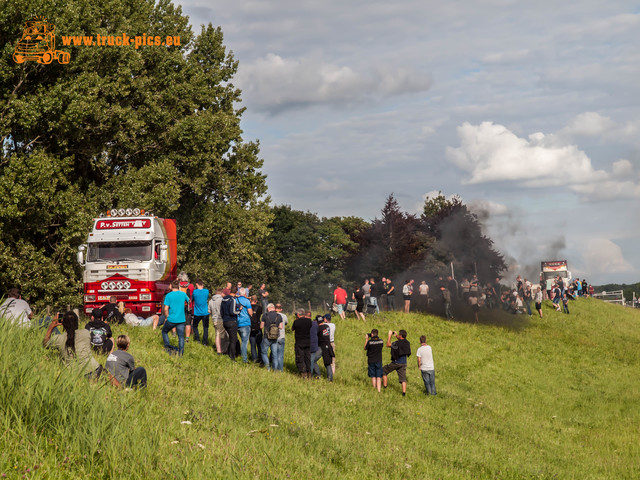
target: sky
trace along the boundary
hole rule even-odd
[[[324,216],[360,216],[370,221],[379,215],[387,196],[392,192],[406,211],[420,214],[425,198],[441,192],[447,196],[458,195],[482,220],[485,230],[511,266],[507,276],[522,273],[537,277],[541,260],[568,260],[573,276],[598,284],[640,282],[640,3],[623,1],[523,2],[505,0],[444,2],[426,1],[327,0],[320,2],[277,0],[268,1],[184,0],[179,2],[197,34],[206,23],[222,27],[225,44],[240,64],[233,83],[242,90],[244,140],[258,140],[272,204],[286,204]]]

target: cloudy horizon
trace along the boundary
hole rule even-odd
[[[511,264],[509,273],[532,268],[542,260],[567,259],[574,275],[596,284],[637,282],[640,278],[640,219],[633,213],[640,205],[640,86],[640,51],[637,47],[640,7],[632,2],[526,3],[503,0],[449,3],[406,1],[297,2],[278,0],[269,3],[187,0],[181,3],[197,34],[204,23],[222,27],[226,45],[240,63],[234,82],[242,91],[244,139],[259,140],[271,201],[328,216],[356,215],[370,220],[378,216],[387,195],[393,192],[406,211],[418,212],[427,194],[440,191],[446,195],[457,195],[481,217],[487,232]]]

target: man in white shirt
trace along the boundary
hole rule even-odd
[[[8,291],[7,298],[0,307],[0,317],[3,317],[9,320],[13,323],[19,326],[29,326],[33,314],[27,302],[20,297],[20,290],[16,288],[13,288]]]
[[[435,378],[435,371],[431,345],[427,345],[426,340],[426,336],[422,335],[420,338],[421,345],[416,352],[418,361],[418,366],[421,372],[427,395],[436,395]]]

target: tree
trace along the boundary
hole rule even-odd
[[[221,30],[208,25],[195,37],[180,9],[167,0],[112,0],[107,2],[36,0],[16,0],[0,8],[0,105],[0,137],[3,147],[0,158],[0,184],[8,198],[0,207],[0,289],[20,284],[36,303],[76,303],[80,297],[80,271],[74,260],[76,247],[84,240],[93,216],[111,207],[140,207],[178,220],[179,261],[183,268],[210,281],[249,276],[260,270],[258,246],[267,234],[270,215],[258,143],[243,141],[240,121],[243,109],[237,107],[241,92],[231,83],[238,63],[225,49]],[[56,26],[57,47],[71,54],[70,64],[14,63],[12,52],[21,35],[23,24],[34,15],[43,15]],[[180,36],[180,46],[119,47],[115,46],[61,46],[61,35],[123,35]]]
[[[493,249],[493,241],[488,237],[482,234],[482,228],[477,216],[469,211],[458,196],[447,199],[440,191],[437,196],[426,199],[423,210],[422,220],[426,231],[436,239],[436,248],[431,252],[436,265],[440,264],[441,273],[446,269],[445,265],[453,261],[456,268],[462,275],[468,276],[476,273],[481,281],[486,282],[495,280],[506,267],[503,255]]]
[[[344,260],[356,245],[344,229],[358,224],[357,220],[350,217],[346,219],[336,217],[330,218],[319,218],[316,214],[294,210],[289,206],[275,206],[273,210],[274,219],[269,226],[272,231],[270,239],[275,249],[275,259],[272,264],[274,278],[283,279],[280,288],[286,299],[319,302],[331,298],[331,287],[335,287],[336,283],[343,281]]]

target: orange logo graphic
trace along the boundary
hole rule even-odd
[[[22,37],[14,49],[13,58],[16,63],[21,64],[26,61],[35,61],[41,64],[50,64],[55,59],[61,64],[68,64],[70,60],[70,53],[55,49],[55,26],[47,21],[45,17],[35,17],[25,22]]]

